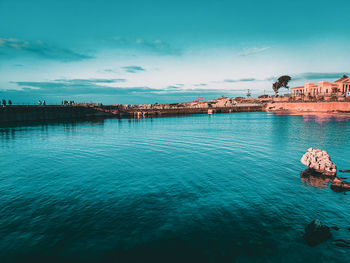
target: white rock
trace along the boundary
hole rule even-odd
[[[318,172],[331,176],[335,176],[337,171],[336,165],[332,162],[327,152],[319,149],[309,148],[307,152],[303,155],[300,161],[305,165],[313,169]]]

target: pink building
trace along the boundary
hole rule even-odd
[[[337,80],[333,83],[332,83],[328,81],[320,81],[317,85],[313,83],[309,82],[310,83],[305,83],[304,86],[296,87],[292,88],[292,96],[295,97],[305,96],[308,97],[318,97],[325,96],[323,97],[332,96],[350,96],[350,78],[346,76],[343,76],[343,77]]]

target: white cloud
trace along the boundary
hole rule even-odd
[[[34,55],[45,58],[50,59],[62,61],[78,61],[92,58],[92,56],[87,55],[78,53],[70,49],[50,45],[41,41],[27,41],[19,39],[9,38],[0,38],[0,45],[2,53],[9,56],[19,56],[19,57],[23,56],[24,52],[27,54]]]
[[[271,48],[272,47],[254,47],[250,48],[245,48],[240,52],[237,54],[240,56],[247,56],[255,54],[260,53]]]

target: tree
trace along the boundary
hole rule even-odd
[[[279,89],[285,87],[283,88],[289,89],[288,83],[291,79],[291,77],[287,75],[282,75],[284,76],[279,77],[277,81],[274,83],[273,83],[272,87],[275,93],[276,98],[278,94],[278,91]]]

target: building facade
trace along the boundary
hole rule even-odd
[[[295,87],[291,89],[292,95],[294,97],[315,97],[315,98],[319,97],[344,96],[350,96],[350,78],[346,76],[343,76],[343,77],[337,80],[333,83],[328,81],[320,81],[317,85],[313,83],[309,82],[310,83],[305,83],[304,86]]]

